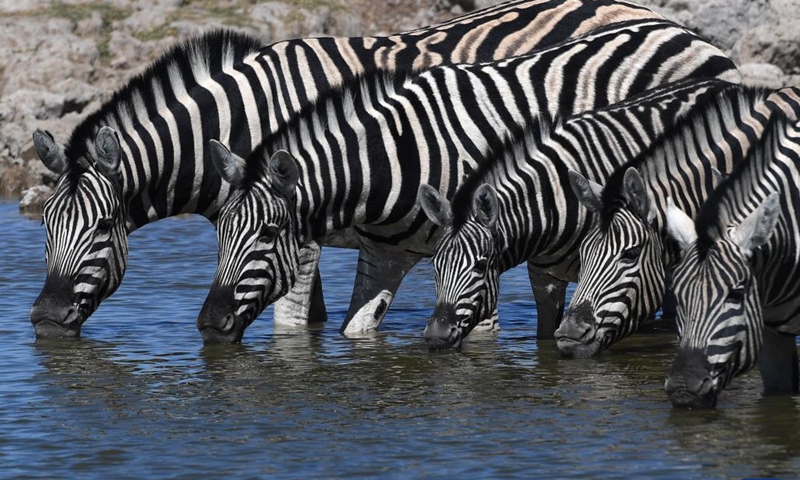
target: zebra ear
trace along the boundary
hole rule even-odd
[[[495,190],[490,184],[483,184],[475,191],[473,201],[473,210],[478,221],[492,232],[495,232],[498,219],[498,204]]]
[[[293,198],[296,192],[296,188],[299,178],[299,169],[296,161],[290,153],[284,150],[279,150],[273,154],[269,161],[269,170],[272,186],[288,198]]]
[[[684,212],[675,206],[671,198],[669,196],[667,199],[666,224],[667,230],[669,236],[676,241],[681,251],[683,251],[691,244],[696,241],[697,235],[694,221]]]
[[[429,219],[435,224],[442,227],[449,225],[452,221],[452,215],[450,202],[441,195],[436,189],[429,185],[425,184],[421,184],[418,191],[418,199],[423,210]]]
[[[768,241],[781,214],[779,198],[779,193],[773,193],[733,231],[731,236],[733,241],[738,245],[740,249],[747,258],[751,258],[754,250]]]
[[[655,219],[656,215],[653,205],[642,178],[637,169],[633,167],[629,167],[625,172],[623,182],[624,194],[630,206],[639,216],[643,220],[648,224],[651,225]]]
[[[216,140],[209,141],[210,155],[213,164],[223,180],[238,188],[243,185],[246,171],[246,161],[242,158],[234,154],[225,146]]]
[[[51,133],[37,128],[33,134],[33,141],[35,149],[40,159],[49,170],[60,175],[66,170],[66,160],[64,154],[64,150],[63,146],[57,143]]]
[[[587,209],[593,212],[599,212],[602,208],[602,193],[603,187],[595,182],[585,178],[578,172],[570,170],[568,173],[569,180],[573,191],[580,201]]]
[[[117,132],[110,127],[104,126],[98,132],[95,139],[95,150],[97,157],[97,167],[103,174],[109,178],[116,178],[120,169],[120,165],[121,149]]]

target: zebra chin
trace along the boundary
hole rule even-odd
[[[243,316],[235,314],[232,303],[234,287],[218,287],[214,286],[210,292],[197,318],[196,325],[202,336],[204,345],[234,344],[241,343],[245,329],[250,322]]]
[[[711,366],[702,350],[698,349],[681,349],[672,365],[665,381],[665,390],[674,408],[715,408],[717,402],[718,392],[711,377]]]

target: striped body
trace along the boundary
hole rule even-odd
[[[667,378],[666,388],[675,406],[713,406],[719,394],[733,378],[749,370],[758,360],[766,392],[798,391],[797,349],[794,336],[800,334],[800,219],[797,214],[800,202],[800,123],[777,112],[772,118],[761,140],[704,204],[697,216],[697,225],[678,210],[669,211],[670,233],[682,248],[681,258],[674,271],[675,292],[678,300],[677,321],[680,340],[680,353]]]
[[[596,185],[596,193],[587,190],[580,201],[600,216],[597,225],[587,234],[580,248],[581,266],[580,278],[568,312],[557,334],[559,349],[565,354],[575,356],[593,355],[634,332],[642,322],[654,315],[661,303],[665,286],[665,273],[676,261],[675,251],[666,240],[665,215],[668,197],[672,197],[676,205],[693,218],[719,180],[719,173],[726,174],[746,155],[761,136],[776,107],[775,98],[793,90],[774,92],[742,87],[729,90],[713,104],[690,115],[679,128],[667,135],[650,150],[615,172],[603,187]]]
[[[576,171],[598,183],[656,141],[665,130],[672,127],[699,102],[731,84],[717,81],[692,81],[671,85],[651,91],[610,107],[572,117],[539,133],[530,132],[510,142],[480,169],[469,177],[455,195],[452,206],[434,192],[420,193],[421,205],[430,219],[445,229],[433,256],[437,295],[436,309],[428,324],[425,337],[432,347],[455,347],[482,318],[488,318],[497,307],[499,274],[525,261],[536,270],[566,281],[576,281],[578,270],[578,245],[591,225],[591,219],[569,187],[568,171]],[[494,220],[491,227],[483,220],[493,214]],[[493,195],[485,195],[486,187],[491,187]],[[484,216],[482,211],[487,203],[489,208]]]
[[[691,49],[696,39],[665,26],[663,22],[638,22],[613,27],[536,53],[491,64],[437,67],[416,76],[392,78],[382,74],[368,76],[301,113],[288,127],[270,138],[246,160],[226,164],[225,169],[243,168],[231,183],[241,183],[240,192],[233,196],[221,215],[218,228],[221,243],[231,245],[226,237],[237,236],[239,245],[220,251],[220,262],[212,291],[197,322],[211,332],[241,338],[242,329],[292,284],[297,259],[263,251],[252,241],[262,225],[275,225],[292,231],[284,238],[302,245],[338,230],[356,226],[361,238],[377,252],[400,251],[417,259],[432,254],[437,231],[420,210],[416,200],[418,186],[425,182],[450,197],[466,174],[478,168],[509,135],[542,116],[569,115],[622,100],[634,94],[680,78],[698,76],[709,67],[717,71],[718,55],[686,58],[686,48]],[[291,200],[270,191],[271,174],[258,168],[268,165],[272,154],[286,149],[295,160],[299,187]],[[254,283],[253,276],[259,276],[260,294],[235,290],[240,277]],[[262,257],[249,266],[232,255]],[[213,304],[222,302],[233,311],[220,316]],[[273,219],[285,217],[287,210],[297,222],[281,224]],[[680,69],[663,68],[675,58],[681,58]],[[234,299],[222,300],[219,290],[233,291]],[[236,317],[235,325],[222,319],[230,315]],[[383,275],[393,275],[389,265]],[[640,62],[634,67],[631,54]]]
[[[120,284],[127,260],[127,238],[118,236],[105,248],[92,245],[99,220],[113,220],[116,228],[131,231],[157,219],[183,213],[199,213],[213,220],[229,194],[229,187],[219,179],[208,157],[208,140],[220,139],[240,154],[246,154],[268,134],[280,128],[294,114],[326,91],[364,71],[421,68],[441,62],[470,60],[481,61],[524,52],[617,21],[654,18],[655,14],[638,6],[617,2],[584,2],[557,0],[549,2],[516,1],[471,14],[439,26],[389,37],[341,39],[329,38],[294,40],[265,47],[254,39],[230,33],[213,33],[175,47],[141,75],[135,78],[74,130],[66,149],[43,131],[34,136],[37,150],[47,166],[62,175],[45,215],[49,238],[48,245],[63,245],[64,252],[48,255],[48,270],[62,272],[62,281],[48,281],[35,305],[58,304],[57,312],[39,308],[30,321],[51,327],[41,329],[41,335],[77,335],[83,322]],[[105,125],[116,130],[118,156],[98,174],[87,167],[103,163],[96,148],[98,130]],[[84,222],[78,222],[71,212],[101,209],[110,212],[115,201],[120,207],[104,218],[81,212]],[[731,74],[733,66],[724,59],[707,69],[714,75]],[[65,308],[78,311],[68,328],[64,325]],[[87,251],[102,251],[101,258],[81,257]],[[704,43],[697,45],[698,52],[713,48]],[[82,230],[76,233],[63,229],[68,225]],[[102,183],[108,188],[92,189]]]

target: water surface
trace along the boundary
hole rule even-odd
[[[129,268],[121,288],[85,323],[80,341],[36,341],[27,315],[44,279],[44,232],[39,223],[18,216],[16,203],[0,203],[0,366],[0,476],[7,478],[276,478],[385,478],[739,478],[752,475],[795,478],[800,470],[800,400],[797,396],[763,397],[757,372],[735,381],[714,411],[673,411],[663,391],[664,375],[676,351],[673,334],[636,335],[597,358],[579,360],[559,359],[553,342],[535,340],[536,315],[524,267],[507,273],[502,279],[501,330],[496,335],[471,335],[461,353],[429,353],[420,335],[434,299],[430,264],[419,265],[408,277],[377,336],[356,340],[340,337],[338,327],[347,310],[356,258],[355,251],[328,249],[323,255],[322,273],[330,321],[320,329],[275,330],[269,310],[247,330],[243,346],[204,348],[194,322],[214,272],[217,249],[213,227],[201,217],[165,219],[132,234]]]

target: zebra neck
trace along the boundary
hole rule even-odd
[[[637,165],[656,208],[656,227],[666,239],[666,220],[667,198],[672,198],[674,204],[692,218],[696,218],[701,207],[709,197],[717,185],[717,171],[725,177],[746,157],[763,134],[771,115],[764,98],[748,99],[733,88],[731,101],[720,104],[718,109],[708,109],[688,121],[682,123],[681,127],[664,138],[646,154],[642,162]]]
[[[800,126],[779,112],[772,117],[765,132],[750,153],[715,191],[703,207],[698,217],[698,237],[706,243],[727,234],[729,227],[740,224],[770,195],[777,192],[783,197],[780,203],[782,210],[777,223],[766,244],[757,249],[751,264],[758,282],[762,305],[788,315],[781,318],[769,317],[770,321],[787,320],[797,314],[800,304],[796,299],[800,294],[800,221],[794,212],[800,204],[800,194],[796,188],[800,183]],[[796,305],[790,316],[786,308],[778,308],[789,304]]]

